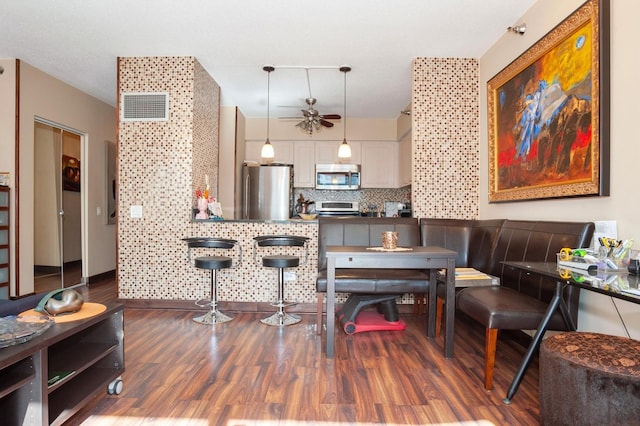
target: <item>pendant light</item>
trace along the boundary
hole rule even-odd
[[[268,65],[263,66],[263,70],[268,73],[268,80],[267,103],[267,137],[261,151],[261,157],[268,160],[273,159],[275,154],[273,146],[270,142],[269,137],[269,128],[270,116],[269,112],[270,100],[269,98],[270,94],[270,73],[275,70],[274,66]]]
[[[346,78],[347,72],[351,72],[351,67],[347,65],[344,65],[339,68],[344,74],[344,96],[343,127],[343,141],[339,147],[338,156],[340,158],[351,158],[351,149],[347,142],[346,137],[346,103],[347,95],[346,82]]]

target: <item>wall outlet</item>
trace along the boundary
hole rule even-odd
[[[284,281],[295,281],[296,279],[296,273],[292,271],[285,271],[284,274]]]

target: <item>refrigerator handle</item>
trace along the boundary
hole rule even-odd
[[[249,208],[248,204],[249,198],[249,183],[250,177],[248,173],[247,173],[245,177],[244,186],[244,193],[243,214],[243,219],[248,219],[248,212]]]

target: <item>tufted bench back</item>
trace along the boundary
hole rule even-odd
[[[340,218],[320,217],[318,232],[318,271],[325,271],[327,266],[326,254],[326,247],[331,245],[340,246],[355,246],[378,247],[382,245],[382,232],[389,231],[398,231],[398,247],[420,246],[420,230],[417,218],[384,218],[350,217]]]

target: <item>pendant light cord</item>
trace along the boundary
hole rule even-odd
[[[344,65],[339,68],[340,71],[344,73],[344,103],[343,114],[344,118],[343,131],[343,143],[346,143],[346,131],[347,117],[346,112],[347,106],[346,108],[347,102],[347,72],[351,72],[351,67],[347,65]]]
[[[275,67],[271,65],[265,65],[262,69],[268,73],[268,80],[267,101],[267,138],[266,142],[270,143],[269,139],[270,129],[270,74],[273,70],[274,72]]]

